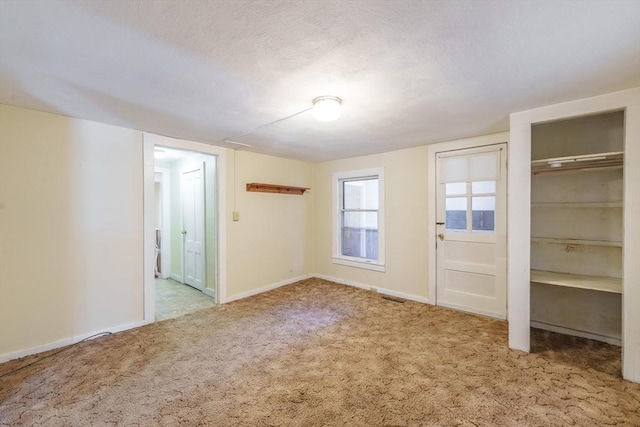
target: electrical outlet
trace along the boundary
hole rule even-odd
[[[239,211],[234,211],[233,214],[233,221],[239,221],[240,217],[240,215]]]

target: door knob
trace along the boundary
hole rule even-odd
[[[444,236],[445,238],[444,234],[441,233],[436,236],[442,241],[443,239],[444,241]]]
[[[186,232],[188,231],[184,230],[180,232],[182,233],[181,234],[185,235],[188,233]]]

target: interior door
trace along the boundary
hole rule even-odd
[[[506,143],[488,146],[438,153],[436,161],[437,190],[436,259],[437,264],[436,283],[436,304],[461,310],[506,319],[506,148]]]
[[[204,187],[204,162],[198,168],[183,170],[181,174],[181,199],[183,227],[182,231],[183,239],[183,274],[184,282],[189,285],[201,290],[205,289],[205,218]]]

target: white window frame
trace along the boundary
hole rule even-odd
[[[332,259],[333,263],[347,266],[365,269],[381,272],[385,272],[385,218],[384,213],[385,201],[384,194],[385,192],[384,167],[344,172],[337,172],[333,174],[333,225],[334,229],[333,238],[333,255]],[[342,182],[346,180],[370,179],[373,178],[378,178],[378,260],[346,256],[342,255],[341,246],[341,235],[342,229],[341,212]]]

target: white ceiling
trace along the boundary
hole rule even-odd
[[[380,152],[508,130],[508,113],[545,105],[640,86],[640,1],[275,1],[60,1],[56,0],[28,1],[0,0],[0,102],[223,146],[222,140],[310,107],[313,97],[332,94],[344,99],[342,119],[329,123],[317,122],[309,112],[237,139],[252,145],[252,151],[311,161],[319,161]]]

